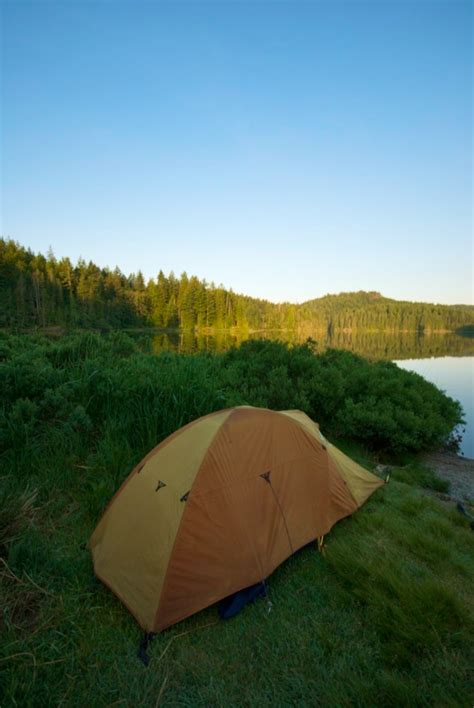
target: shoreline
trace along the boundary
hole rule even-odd
[[[466,503],[472,507],[474,504],[474,459],[461,456],[454,452],[438,451],[439,452],[426,453],[422,458],[424,463],[440,478],[448,482],[450,486],[449,491],[447,495],[441,495],[449,500]]]
[[[335,334],[379,334],[388,335],[411,334],[426,337],[437,335],[455,334],[460,337],[474,340],[474,332],[469,330],[464,332],[458,329],[406,329],[390,328],[386,329],[368,328],[333,328],[330,333],[326,328],[309,327],[291,328],[277,328],[265,327],[256,329],[247,327],[193,327],[189,328],[175,327],[140,326],[132,327],[116,327],[107,325],[86,327],[82,326],[50,325],[45,326],[19,327],[1,327],[0,332],[8,334],[54,334],[58,335],[83,332],[107,333],[117,331],[121,331],[129,334],[138,333],[162,333],[183,335],[192,333],[196,336],[212,336],[217,334],[244,335],[252,335],[260,333],[281,333],[310,338],[312,334],[323,335],[329,337]]]

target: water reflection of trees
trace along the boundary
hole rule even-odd
[[[400,359],[425,358],[447,356],[474,356],[474,338],[460,336],[453,333],[424,335],[415,332],[397,333],[348,331],[336,331],[329,337],[317,332],[312,335],[313,345],[316,351],[322,351],[329,347],[349,350],[370,358],[383,359]],[[284,331],[270,331],[253,333],[243,332],[216,331],[212,334],[196,333],[192,331],[168,331],[154,333],[152,340],[153,351],[158,352],[168,350],[190,353],[201,351],[224,351],[233,346],[237,346],[243,341],[250,338],[277,339],[290,343],[304,342],[306,338],[298,337],[292,332]]]

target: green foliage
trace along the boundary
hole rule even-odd
[[[226,379],[231,390],[235,392],[233,402],[243,399],[248,404],[280,409],[299,407],[320,423],[322,430],[327,434],[354,440],[371,450],[398,455],[408,451],[413,452],[440,446],[449,438],[451,432],[462,420],[462,411],[459,403],[448,397],[433,385],[416,374],[402,370],[391,362],[371,362],[348,352],[331,349],[315,357],[309,344],[289,347],[278,342],[246,341],[239,348],[231,350],[223,356],[226,369]]]
[[[447,441],[453,428],[463,420],[460,405],[419,376],[386,362],[371,362],[350,353],[332,349],[315,356],[310,344],[291,347],[279,342],[252,340],[223,354],[202,353],[193,357],[164,352],[158,356],[140,351],[137,343],[121,332],[103,336],[87,333],[55,341],[39,337],[3,337],[5,357],[0,366],[2,405],[0,412],[0,450],[15,452],[13,463],[24,456],[27,445],[38,444],[39,454],[41,446],[63,434],[72,441],[79,436],[83,445],[104,438],[109,427],[121,431],[123,438],[138,454],[143,453],[170,432],[199,416],[226,406],[246,404],[277,409],[299,408],[318,421],[326,434],[355,441],[370,450],[395,455],[439,447]]]
[[[337,525],[328,536],[325,557],[309,546],[284,563],[270,578],[271,613],[261,600],[228,623],[217,621],[215,608],[209,608],[157,636],[150,649],[151,663],[147,670],[135,658],[140,632],[132,617],[110,591],[93,578],[90,554],[83,547],[111,496],[139,459],[168,434],[196,417],[232,404],[271,405],[276,408],[303,408],[322,424],[323,432],[348,436],[350,451],[363,464],[369,464],[363,447],[383,445],[390,453],[439,444],[460,416],[460,407],[421,378],[393,367],[367,363],[355,356],[332,351],[315,356],[310,345],[291,347],[275,342],[251,342],[223,354],[178,355],[167,351],[158,356],[142,351],[138,343],[122,334],[81,334],[54,341],[40,336],[0,336],[0,590],[2,594],[0,688],[5,705],[104,705],[352,705],[469,705],[472,693],[468,680],[472,658],[474,555],[468,521],[417,491],[417,483],[436,484],[418,465],[397,470],[394,482],[380,489],[358,513]],[[366,402],[382,410],[380,417],[370,416],[370,435],[359,417]],[[416,427],[412,437],[403,421],[406,415]],[[429,433],[422,434],[421,416],[428,418]]]
[[[379,330],[417,333],[473,327],[474,308],[470,306],[447,306],[395,301],[374,293],[361,292],[327,296],[298,305],[287,303],[276,304],[238,294],[183,273],[178,281],[172,272],[167,278],[160,269],[156,279],[150,279],[146,285],[142,273],[125,276],[117,267],[112,271],[81,260],[74,267],[68,258],[57,261],[51,252],[47,258],[33,253],[11,240],[0,239],[0,327],[41,327],[52,326],[109,328],[143,326],[223,329],[236,327],[240,330],[291,330],[306,334],[316,330],[333,336],[338,332]]]

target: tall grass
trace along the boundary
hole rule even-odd
[[[39,337],[3,337],[0,341],[0,578],[2,595],[0,676],[3,705],[271,705],[471,705],[473,694],[469,671],[472,664],[473,600],[473,536],[465,519],[421,492],[419,487],[439,484],[431,472],[415,463],[395,472],[394,482],[378,491],[358,513],[337,525],[328,538],[324,557],[308,546],[285,563],[270,577],[270,605],[262,600],[229,622],[218,622],[213,607],[158,635],[151,648],[151,665],[146,671],[135,657],[140,632],[134,620],[109,590],[94,580],[89,553],[83,548],[106,503],[133,465],[161,439],[193,418],[229,405],[244,403],[282,408],[301,407],[322,423],[324,433],[344,435],[357,460],[370,466],[368,453],[401,456],[442,443],[461,414],[459,406],[417,376],[335,352],[315,357],[308,347],[289,348],[275,343],[253,343],[223,355],[185,356],[165,353],[157,357],[140,351],[128,337],[118,334],[106,337],[83,335],[52,342]],[[428,432],[421,434],[421,416],[426,416]]]

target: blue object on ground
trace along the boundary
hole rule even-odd
[[[262,581],[230,595],[225,598],[218,603],[218,608],[219,616],[223,619],[228,619],[236,615],[244,608],[246,604],[253,602],[260,597],[267,596],[265,581]]]

